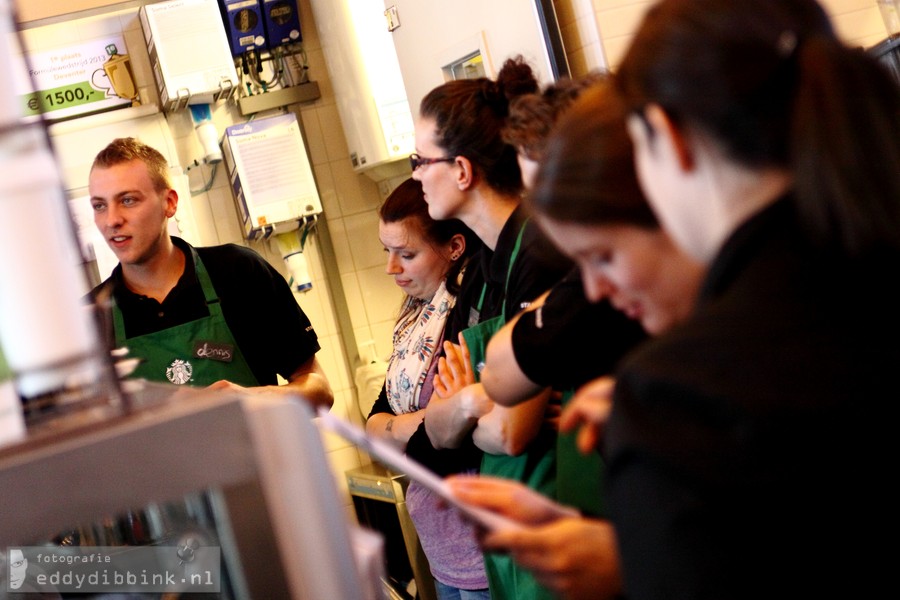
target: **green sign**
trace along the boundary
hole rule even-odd
[[[35,118],[43,114],[54,120],[59,120],[131,105],[131,99],[118,97],[106,71],[111,57],[121,58],[126,49],[123,37],[119,34],[82,42],[36,53],[28,53],[28,61],[22,60],[23,69],[13,69],[11,74],[14,86],[22,104],[24,118]]]
[[[95,90],[88,81],[85,81],[40,91],[21,97],[24,104],[24,116],[33,116],[83,105],[106,100],[107,96],[103,91]]]

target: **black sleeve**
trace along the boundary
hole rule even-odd
[[[521,316],[512,330],[512,343],[516,361],[525,375],[534,382],[562,391],[576,388],[590,380],[611,373],[624,355],[647,337],[638,321],[629,318],[606,301],[593,304],[585,298],[580,277],[574,273],[569,275],[553,288],[542,306]],[[584,352],[586,341],[590,340],[591,352]]]
[[[315,331],[307,316],[302,310],[283,276],[260,255],[251,249],[233,244],[198,249],[220,299],[225,319],[235,338],[236,342],[260,384],[273,384],[277,382],[276,373],[287,380],[304,363],[314,356],[320,348]]]
[[[376,414],[384,413],[396,415],[387,399],[386,392],[386,387],[384,383],[377,399],[373,405],[367,417],[367,420]]]

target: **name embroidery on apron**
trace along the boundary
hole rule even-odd
[[[208,359],[223,362],[231,362],[234,356],[234,345],[223,343],[217,343],[209,341],[196,341],[194,345],[192,357],[203,359]]]

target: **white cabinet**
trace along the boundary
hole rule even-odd
[[[405,158],[414,150],[413,122],[397,57],[381,3],[373,0],[311,0],[315,21],[348,144],[352,166],[359,172],[367,172]]]

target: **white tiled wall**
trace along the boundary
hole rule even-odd
[[[608,63],[603,45],[601,41],[593,7],[590,0],[554,0],[558,22],[562,35],[571,74],[576,77],[593,70],[602,70],[607,68]]]

